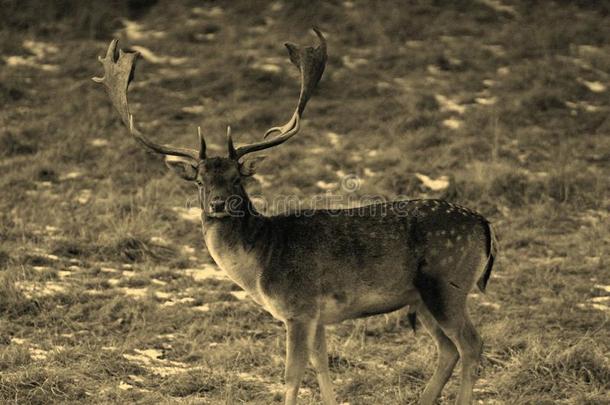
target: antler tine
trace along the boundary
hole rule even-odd
[[[103,84],[114,108],[118,112],[123,123],[129,128],[129,132],[134,138],[138,142],[154,152],[166,155],[180,156],[190,158],[197,161],[205,157],[205,144],[202,137],[200,139],[200,151],[185,148],[181,148],[155,143],[137,129],[134,124],[133,116],[130,112],[127,97],[128,86],[133,79],[135,70],[135,64],[139,54],[138,52],[125,52],[119,49],[117,53],[118,40],[114,39],[110,43],[106,53],[105,57],[97,57],[104,67],[104,77],[93,77],[94,82]]]
[[[227,125],[227,137],[228,151],[229,157],[233,159],[238,160],[240,156],[237,155],[237,152],[234,146],[234,143],[232,138],[232,134],[231,127]]]
[[[314,27],[313,30],[319,39],[320,44],[317,48],[309,47],[302,49],[297,45],[290,43],[284,44],[288,50],[291,62],[300,70],[301,85],[299,98],[296,109],[291,118],[287,123],[282,126],[274,127],[266,131],[264,138],[275,132],[279,132],[279,135],[269,140],[241,147],[235,151],[236,157],[238,159],[246,154],[265,149],[278,145],[286,141],[297,133],[300,128],[300,119],[307,103],[321,78],[325,68],[327,57],[327,46],[326,41],[321,31]]]

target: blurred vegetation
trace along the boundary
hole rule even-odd
[[[27,0],[1,0],[2,14],[0,14],[0,24],[3,30],[29,33],[43,37],[82,38],[105,38],[121,26],[121,19],[130,19],[142,17],[159,0],[51,0],[47,1]]]

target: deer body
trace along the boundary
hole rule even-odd
[[[422,301],[419,289],[431,286],[458,294],[467,294],[481,274],[489,255],[488,224],[483,218],[462,208],[437,200],[413,200],[393,203],[403,206],[395,212],[389,203],[387,213],[381,214],[382,209],[365,208],[371,215],[360,216],[361,208],[328,211],[319,210],[308,213],[265,217],[255,212],[244,217],[208,218],[203,214],[204,240],[212,257],[234,282],[242,287],[260,305],[278,319],[285,321],[306,311],[316,314],[321,324],[330,324],[349,319],[390,312]],[[475,271],[463,272],[463,268],[470,268]]]
[[[437,367],[420,398],[421,404],[434,404],[451,375],[458,359],[462,362],[461,381],[456,404],[471,404],[473,387],[483,343],[467,314],[466,299],[475,282],[481,290],[485,289],[497,251],[493,229],[485,218],[467,209],[439,200],[418,200],[383,203],[343,210],[316,210],[266,217],[257,212],[241,183],[242,178],[253,175],[255,165],[261,158],[245,159],[245,155],[282,144],[299,131],[301,114],[323,73],[326,61],[326,42],[320,31],[314,29],[320,41],[320,47],[302,49],[292,44],[286,44],[292,61],[301,72],[301,89],[298,103],[292,118],[283,126],[271,128],[265,135],[280,134],[260,142],[235,148],[229,127],[227,133],[228,157],[207,157],[205,139],[199,130],[199,151],[155,143],[136,128],[127,101],[127,88],[133,77],[137,53],[117,52],[117,41],[112,41],[102,62],[106,75],[93,79],[104,85],[113,105],[135,140],[150,150],[166,156],[166,164],[184,179],[197,183],[205,244],[216,263],[261,306],[286,325],[285,404],[294,405],[305,367],[309,360],[316,371],[323,401],[327,404],[336,404],[329,371],[324,326],[344,320],[390,312],[406,306],[410,306],[410,319],[414,322],[415,313],[435,340],[438,351]]]

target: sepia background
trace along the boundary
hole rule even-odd
[[[283,370],[284,328],[217,271],[202,242],[195,189],[166,170],[161,157],[146,153],[126,134],[101,87],[89,79],[103,71],[97,60],[113,37],[121,39],[120,46],[142,52],[129,98],[140,126],[157,141],[195,147],[197,125],[203,128],[212,155],[225,155],[225,128],[230,123],[237,143],[259,140],[266,129],[288,120],[298,97],[298,74],[281,43],[316,44],[311,25],[319,26],[330,43],[327,70],[305,114],[301,134],[273,151],[246,189],[263,200],[283,193],[305,202],[316,196],[340,195],[356,200],[364,195],[444,198],[479,211],[494,222],[502,250],[485,295],[472,293],[471,314],[485,341],[482,369],[474,394],[480,403],[597,404],[610,402],[610,272],[608,268],[610,161],[610,6],[608,2],[487,0],[474,1],[117,1],[34,1],[0,0],[0,402],[26,404],[77,403],[207,404],[280,402]],[[328,331],[330,363],[339,401],[354,404],[414,403],[434,368],[434,343],[423,330],[412,333],[402,312],[339,324]],[[300,395],[302,403],[319,403],[316,377],[309,370]],[[443,392],[443,404],[455,399],[456,375]],[[359,183],[354,189],[340,186],[347,175]]]

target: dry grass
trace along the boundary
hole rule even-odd
[[[211,152],[224,155],[224,127],[230,123],[240,143],[259,138],[265,129],[288,118],[297,92],[295,70],[287,64],[281,41],[314,41],[305,34],[313,23],[328,33],[330,61],[320,88],[307,111],[301,135],[273,152],[248,190],[259,196],[294,195],[305,202],[323,191],[318,182],[338,183],[340,172],[357,174],[363,182],[353,196],[378,195],[386,198],[439,196],[477,209],[494,221],[503,249],[486,295],[473,295],[470,308],[487,344],[476,397],[485,403],[602,403],[610,401],[608,274],[610,130],[608,92],[610,41],[607,6],[599,2],[509,2],[515,13],[471,1],[435,6],[433,1],[406,5],[397,0],[380,9],[366,2],[173,2],[127,1],[112,9],[97,1],[93,7],[69,7],[74,1],[51,2],[34,18],[34,2],[7,2],[10,20],[0,23],[0,104],[0,352],[0,403],[258,403],[281,402],[283,327],[249,300],[236,299],[234,285],[223,279],[198,279],[192,270],[212,264],[201,241],[199,225],[182,217],[195,198],[194,190],[168,173],[159,158],[145,153],[124,134],[102,91],[88,79],[101,70],[96,60],[124,17],[137,18],[142,33],[120,31],[123,46],[142,45],[163,56],[187,57],[183,64],[167,65],[141,60],[130,98],[139,121],[157,140],[193,146],[197,124],[204,128]],[[331,365],[339,399],[352,404],[413,403],[433,370],[434,346],[425,333],[412,334],[400,314],[342,323],[328,331]],[[449,176],[450,187],[434,193],[414,175]],[[301,394],[303,404],[319,402],[314,374],[308,371]],[[452,401],[458,383],[455,376],[444,391],[443,404]]]

